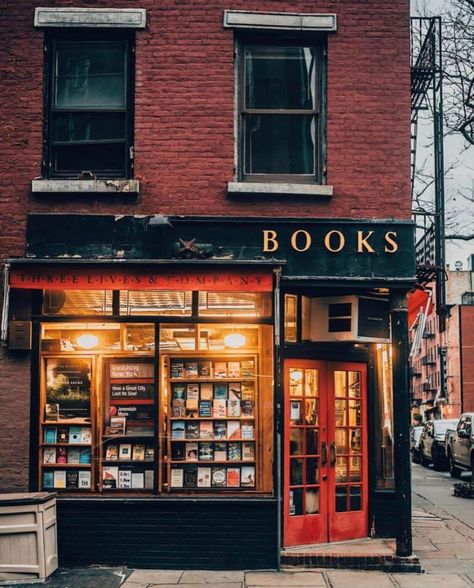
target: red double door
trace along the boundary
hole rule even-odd
[[[367,416],[366,364],[302,360],[285,360],[285,369],[284,505],[284,546],[339,541],[368,536]]]

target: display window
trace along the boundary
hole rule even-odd
[[[176,291],[176,297],[154,292],[119,292],[120,312],[127,318],[103,321],[78,313],[78,319],[42,319],[40,330],[40,394],[39,485],[40,489],[71,493],[84,492],[112,495],[131,493],[202,495],[207,493],[223,495],[273,492],[273,329],[271,323],[271,297],[262,294],[240,293],[192,296]],[[177,319],[190,312],[189,322],[172,322],[171,307]],[[206,323],[206,313],[212,307],[214,323]],[[129,321],[134,314],[141,315],[140,308],[146,316],[136,322]],[[162,313],[148,306],[147,301],[161,307]],[[263,316],[268,317],[266,325],[257,321]],[[255,322],[244,322],[246,315]]]

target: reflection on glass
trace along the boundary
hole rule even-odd
[[[318,396],[319,391],[318,388],[319,373],[318,370],[312,369],[306,369],[305,372],[305,396]]]
[[[297,295],[285,294],[284,301],[285,299],[285,320],[284,324],[285,336],[285,341],[290,342],[296,342],[297,338]]]
[[[361,400],[349,400],[349,424],[352,426],[361,426]]]
[[[346,400],[335,400],[335,422],[336,426],[345,426],[347,425]]]
[[[362,506],[361,503],[361,487],[359,486],[351,486],[350,489],[350,510],[353,511],[357,510],[361,510]]]
[[[315,488],[306,488],[305,493],[305,514],[315,514],[319,512],[319,489]]]
[[[303,454],[303,428],[290,428],[290,455],[299,455]]]
[[[361,374],[358,372],[348,372],[348,383],[349,397],[354,398],[361,398]]]
[[[352,456],[350,460],[350,480],[353,482],[361,482],[361,476],[362,460],[361,456]]]
[[[341,487],[336,487],[335,502],[335,507],[336,512],[343,512],[347,511],[346,486],[339,486]]]
[[[292,396],[303,396],[303,370],[299,369],[293,369],[293,368],[289,370],[290,394]]]
[[[318,454],[318,429],[311,429],[307,428],[306,431],[306,455],[314,455]]]
[[[303,513],[303,488],[295,489],[290,490],[289,495],[289,516],[302,515]]]
[[[335,434],[336,446],[337,454],[346,454],[347,452],[347,433],[346,429],[336,428]]]
[[[360,453],[362,449],[362,442],[361,429],[351,429],[350,432],[350,442],[351,452],[354,453]]]
[[[290,461],[290,486],[297,485],[301,485],[303,482],[303,459],[299,459],[292,458]]]
[[[317,484],[319,480],[318,479],[318,458],[306,458],[306,479],[305,483],[309,485],[310,484]]]
[[[307,425],[318,425],[318,399],[305,399],[305,421]]]
[[[346,397],[346,372],[342,371],[334,371],[334,375],[335,397]]]
[[[347,457],[337,457],[336,462],[336,473],[335,471],[336,478],[336,482],[348,482],[347,469],[348,463]]]
[[[294,425],[298,424],[302,424],[302,400],[291,400],[290,403],[290,424]]]

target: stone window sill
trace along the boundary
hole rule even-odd
[[[96,180],[82,180],[56,179],[52,180],[44,179],[34,179],[32,182],[32,193],[78,193],[139,194],[139,180],[112,179]]]
[[[253,194],[270,195],[307,196],[326,198],[333,196],[333,186],[324,185],[288,183],[270,182],[228,182],[227,188],[228,194],[245,194],[249,195]]]

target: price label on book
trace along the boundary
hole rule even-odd
[[[154,388],[154,384],[111,384],[110,389],[110,396],[114,399],[149,399],[153,398]]]

